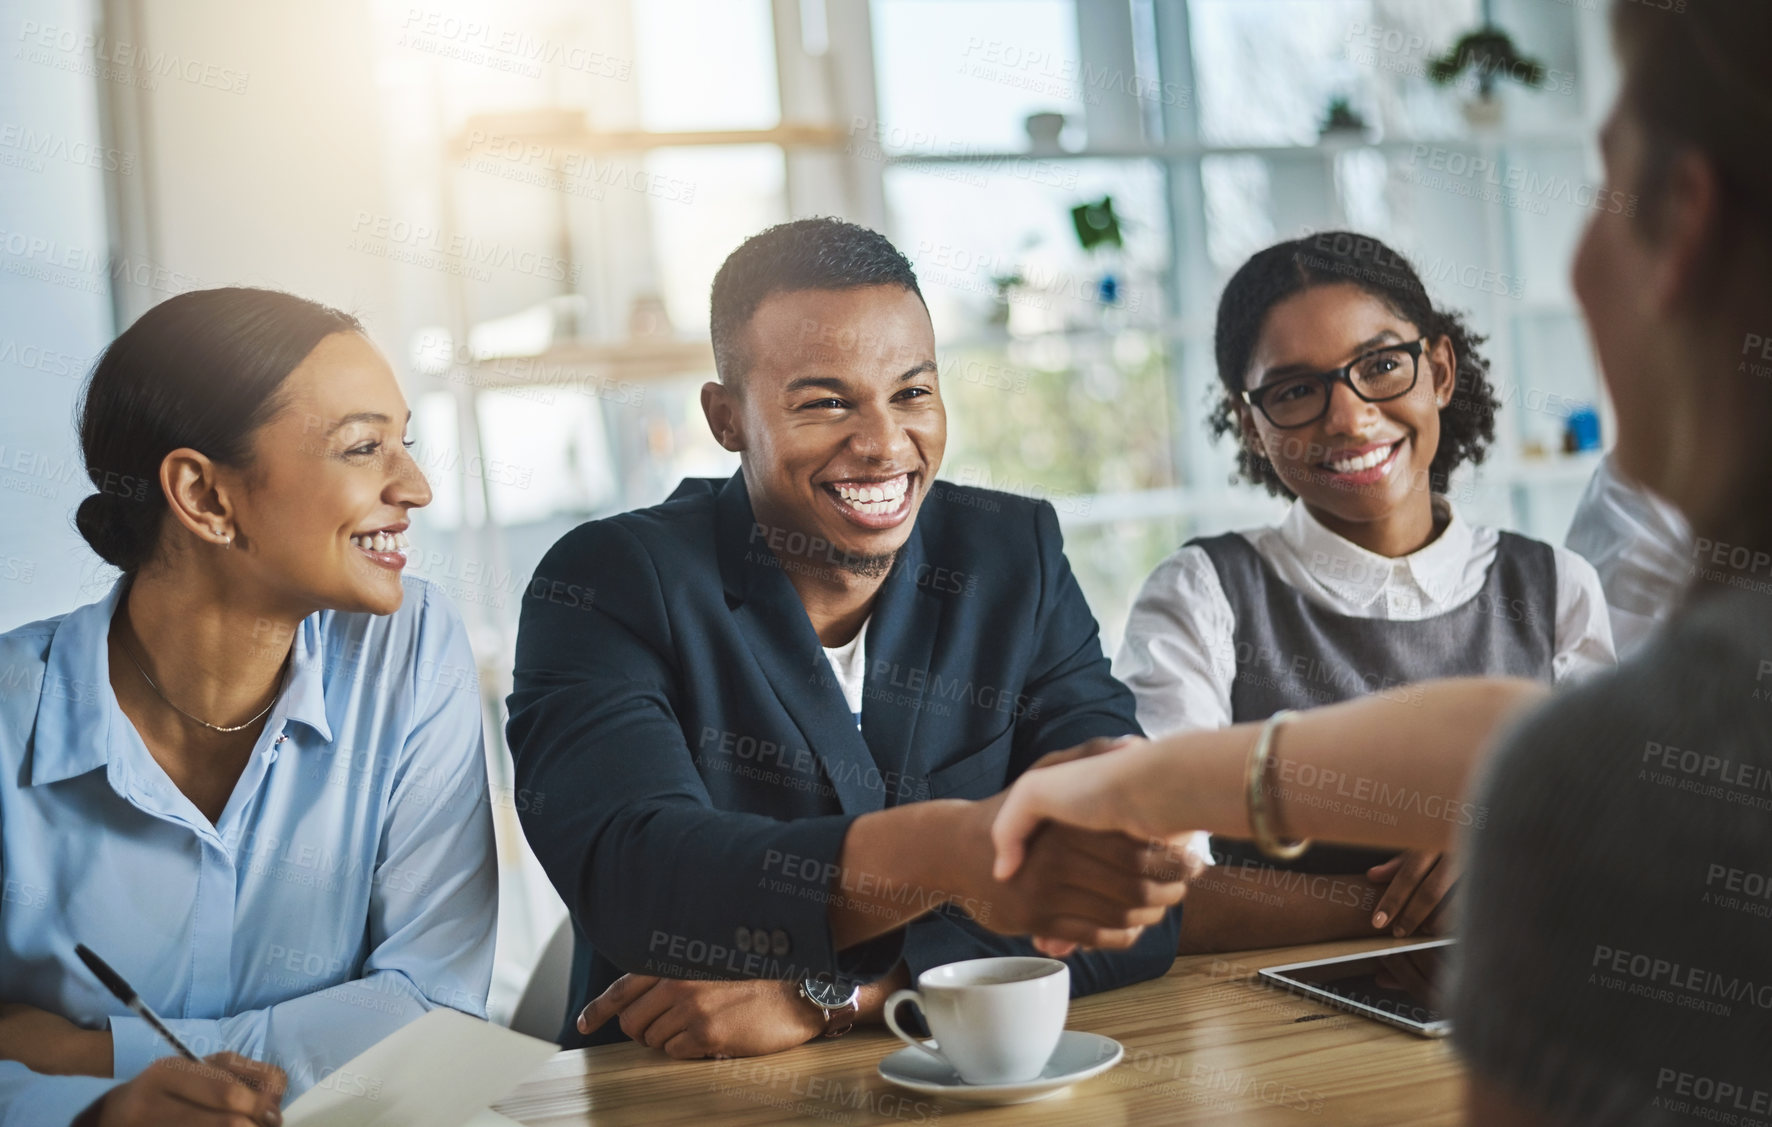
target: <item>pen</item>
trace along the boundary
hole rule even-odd
[[[111,992],[128,1008],[145,1021],[182,1056],[189,1061],[200,1062],[200,1058],[177,1038],[131,986],[107,964],[83,944],[77,944],[75,949],[78,956],[100,981]]]

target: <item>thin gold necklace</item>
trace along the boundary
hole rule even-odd
[[[247,721],[235,726],[219,726],[197,717],[181,708],[171,701],[155,683],[132,653],[127,645],[120,645],[131,662],[136,668],[152,691],[167,705],[182,716],[211,730],[221,733],[234,733],[245,729],[264,717],[271,709],[277,698],[277,692],[275,686],[265,707]]]

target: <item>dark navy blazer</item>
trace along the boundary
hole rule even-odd
[[[687,479],[665,504],[582,524],[546,554],[523,598],[508,726],[526,836],[574,919],[576,946],[563,1040],[567,1048],[621,1039],[615,1021],[585,1038],[574,1027],[577,1011],[624,971],[676,977],[881,978],[902,960],[912,974],[956,959],[1034,951],[1027,941],[994,935],[969,919],[990,905],[942,906],[898,931],[838,952],[826,917],[843,836],[856,816],[908,801],[992,796],[1047,752],[1138,730],[1131,693],[1111,676],[1094,619],[1066,561],[1051,504],[937,481],[879,593],[868,624],[862,725],[859,730],[785,568],[826,566],[829,553],[801,560],[794,545],[756,524],[741,473],[728,480]],[[1127,951],[1082,953],[1069,960],[1076,995],[1156,977],[1173,962],[1179,909]],[[915,904],[919,888],[868,888]],[[843,880],[876,882],[874,874],[845,874]]]

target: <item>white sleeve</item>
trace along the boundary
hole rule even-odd
[[[1580,499],[1564,544],[1590,562],[1597,572],[1610,609],[1615,645],[1620,654],[1629,655],[1679,602],[1692,574],[1691,549],[1694,535],[1682,514],[1670,504],[1618,475],[1610,454],[1601,463]]]
[[[1554,551],[1557,577],[1553,675],[1556,682],[1582,678],[1615,665],[1617,661],[1608,607],[1596,569],[1585,559],[1568,549],[1556,547]]]
[[[1182,731],[1224,728],[1232,723],[1231,687],[1235,676],[1234,617],[1216,571],[1203,549],[1189,546],[1164,560],[1144,583],[1132,607],[1114,667],[1115,676],[1134,692],[1139,724],[1152,739]],[[1195,833],[1188,850],[1210,865],[1209,834]]]

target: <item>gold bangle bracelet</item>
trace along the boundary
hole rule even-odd
[[[1290,710],[1282,710],[1272,715],[1264,724],[1248,760],[1246,783],[1247,813],[1253,840],[1263,854],[1274,861],[1289,861],[1303,855],[1312,843],[1308,838],[1293,842],[1282,842],[1276,839],[1271,820],[1271,813],[1264,784],[1276,731],[1285,720],[1293,714]]]

